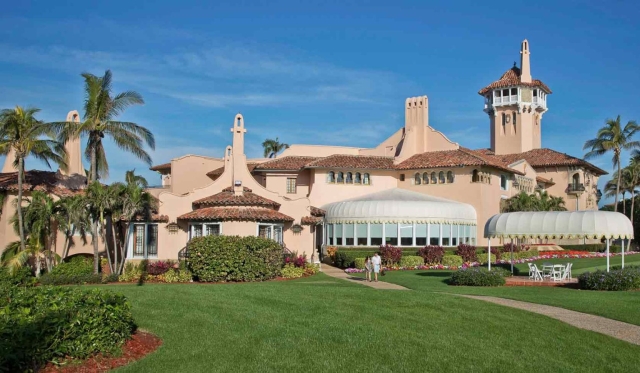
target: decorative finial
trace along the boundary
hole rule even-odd
[[[513,66],[514,67],[516,67],[516,61],[514,61]]]

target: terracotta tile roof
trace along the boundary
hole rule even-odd
[[[394,157],[374,156],[346,155],[338,154],[322,158],[307,164],[306,167],[313,168],[344,168],[367,169],[394,169]]]
[[[323,219],[322,217],[312,216],[305,216],[301,218],[301,224],[304,225],[316,225],[322,223]]]
[[[536,181],[542,183],[546,184],[555,185],[555,184],[556,183],[551,180],[538,176],[536,177]]]
[[[310,206],[310,211],[312,216],[317,217],[321,217],[325,216],[326,212],[325,210],[312,206]]]
[[[505,163],[498,159],[493,158],[466,148],[461,147],[456,150],[438,151],[428,152],[417,154],[407,159],[396,166],[396,168],[401,170],[416,169],[441,168],[449,167],[470,166],[485,166],[495,168],[512,173],[523,175],[520,171],[510,168]]]
[[[182,215],[177,218],[180,220],[209,220],[242,221],[254,221],[277,222],[291,222],[295,220],[291,217],[271,209],[261,208],[222,207],[205,207]]]
[[[223,166],[207,173],[206,175],[210,177],[219,177],[224,171],[224,166]],[[253,171],[259,163],[254,163],[248,162],[247,165],[249,172],[253,172]]]
[[[166,163],[150,167],[150,170],[155,171],[164,171],[162,170],[170,171],[171,169],[171,163],[169,162],[170,163]]]
[[[255,194],[251,192],[251,189],[244,187],[244,192],[240,195],[236,196],[232,190],[232,188],[226,188],[223,191],[208,197],[197,200],[193,202],[193,206],[262,206],[276,208],[280,207],[279,203]]]
[[[25,172],[23,184],[23,191],[30,191],[37,190],[61,196],[67,196],[81,193],[86,186],[86,177],[78,174],[69,176],[63,175],[59,172],[34,170],[30,170]],[[18,172],[12,172],[10,173],[0,173],[0,191],[18,192]]]
[[[494,155],[492,151],[488,149],[481,150],[482,153],[502,160],[506,163],[511,164],[519,160],[525,159],[532,167],[574,166],[584,167],[599,175],[605,175],[609,173],[599,168],[584,160],[547,148],[542,148],[540,149],[534,149],[527,152],[502,155]]]
[[[149,220],[145,216],[141,215],[136,215],[131,221],[140,222],[150,221],[155,222],[162,222],[166,223],[169,222],[169,216],[165,215],[152,214]]]
[[[536,79],[532,79],[531,83],[520,82],[520,76],[521,72],[519,68],[514,66],[508,70],[502,75],[500,79],[481,89],[478,93],[484,96],[488,92],[493,89],[506,87],[511,86],[522,86],[537,87],[541,88],[551,95],[552,91],[541,81]]]
[[[278,158],[259,164],[255,169],[262,170],[300,170],[305,167],[309,163],[315,161],[319,159],[318,157],[300,156],[287,156]]]

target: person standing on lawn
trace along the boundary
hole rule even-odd
[[[366,280],[370,282],[371,282],[371,274],[373,271],[373,266],[370,255],[365,258],[365,264]]]
[[[381,266],[381,258],[377,252],[376,252],[372,258],[371,261],[373,265],[373,270],[374,274],[375,282],[378,282],[378,273],[380,272]]]

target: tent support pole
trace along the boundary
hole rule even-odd
[[[514,272],[513,255],[513,238],[511,238],[511,252],[510,254],[511,258],[510,263],[511,261],[511,270],[512,276]]]
[[[622,253],[622,267],[624,270],[624,261],[625,251],[624,238],[622,241],[622,245],[621,249]],[[629,247],[630,241],[630,239],[628,239],[627,242],[627,247]]]
[[[491,240],[489,236],[488,241],[488,271],[491,271]]]
[[[607,268],[607,272],[611,271],[610,270],[610,240],[611,239],[607,238],[606,245],[606,253],[607,261],[606,259]]]

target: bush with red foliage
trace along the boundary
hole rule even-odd
[[[519,252],[522,250],[522,246],[510,243],[507,243],[503,245],[503,252],[509,252],[513,251],[515,253]],[[513,250],[510,249],[514,248],[513,249]]]
[[[502,252],[501,252],[499,247],[491,247],[491,254],[497,259],[495,260],[500,260]],[[487,251],[489,250],[485,249],[485,253],[489,252]]]
[[[300,268],[304,268],[307,262],[306,257],[307,256],[302,255],[294,256],[296,255],[292,255],[290,256],[286,256],[285,259],[285,265],[288,264],[292,264],[296,267]]]
[[[402,257],[402,251],[400,248],[390,245],[381,245],[379,248],[379,253],[381,257],[384,264],[389,265],[398,264]]]
[[[417,254],[424,259],[426,264],[438,264],[442,263],[442,259],[446,250],[441,246],[433,245],[429,245],[419,250]]]
[[[155,261],[157,262],[152,262],[148,263],[147,268],[147,273],[150,275],[156,275],[154,276],[165,274],[169,269],[173,268],[173,263],[172,263],[168,261]]]
[[[469,263],[477,261],[477,258],[476,247],[472,245],[465,244],[461,244],[457,246],[455,253],[455,254],[463,258],[463,262]]]

